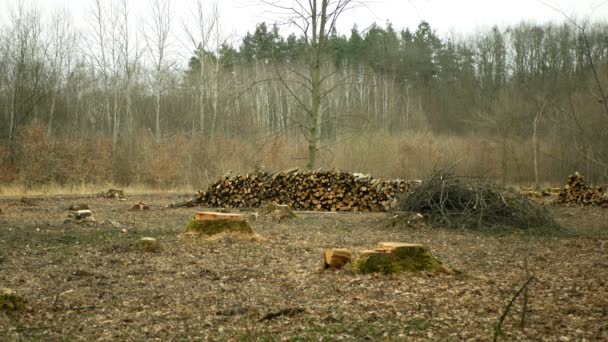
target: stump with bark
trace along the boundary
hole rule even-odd
[[[210,236],[226,232],[230,233],[251,234],[255,233],[242,214],[231,214],[212,212],[197,212],[188,224],[182,233],[182,235],[199,235]]]
[[[0,288],[0,312],[8,312],[21,311],[26,308],[25,300],[20,296],[13,290],[6,288]]]
[[[386,274],[398,273],[406,271],[412,272],[423,271],[432,271],[445,270],[440,261],[432,254],[428,248],[422,245],[418,244],[395,242],[380,242],[374,250],[364,251],[358,259],[354,261],[355,268],[364,273],[371,273],[378,272]]]
[[[139,211],[150,210],[150,209],[149,205],[143,202],[139,202],[135,204],[128,210],[133,211]]]

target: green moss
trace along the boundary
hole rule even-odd
[[[429,250],[423,247],[397,248],[391,253],[374,253],[355,262],[354,264],[356,268],[363,273],[372,273],[377,272],[387,274],[399,273],[405,271],[413,272],[424,271],[433,271],[438,270],[441,266],[441,262],[431,254]]]
[[[21,311],[25,309],[25,301],[19,296],[11,290],[5,289],[0,289],[0,311],[8,312]]]
[[[237,221],[219,220],[209,221],[195,220],[191,220],[186,227],[182,233],[199,233],[204,234],[209,236],[224,232],[230,232],[253,233],[253,230],[250,226],[246,221]]]
[[[391,254],[385,253],[387,254],[372,254],[359,260],[355,264],[356,268],[363,273],[374,273],[378,272],[386,274],[400,273],[403,270],[398,263],[395,262],[394,258]]]

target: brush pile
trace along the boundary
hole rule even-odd
[[[434,226],[483,230],[498,228],[518,228],[522,229],[535,228],[558,228],[557,224],[547,210],[524,196],[516,194],[507,194],[505,190],[486,180],[455,177],[446,171],[438,171],[427,178],[410,193],[400,198],[398,206],[400,210],[419,213],[429,217],[430,223]]]
[[[399,179],[389,181],[374,179],[368,175],[356,174],[334,170],[301,171],[297,169],[275,172],[259,172],[252,174],[221,177],[218,181],[210,185],[207,191],[199,191],[193,201],[200,205],[211,207],[240,208],[247,207],[258,207],[264,202],[268,201],[288,206],[296,210],[329,211],[372,211],[376,212],[389,210],[394,199],[399,195],[411,190],[414,183]]]
[[[559,194],[556,203],[557,205],[568,206],[597,206],[608,207],[608,186],[591,186],[587,185],[583,176],[582,177],[577,171],[574,175],[570,175],[566,184]]]

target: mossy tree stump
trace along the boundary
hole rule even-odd
[[[271,202],[265,202],[260,206],[259,213],[263,215],[267,215],[271,217],[275,220],[279,222],[292,219],[297,219],[298,217],[288,205],[282,205]]]
[[[159,243],[155,238],[147,237],[143,237],[135,243],[135,250],[139,251],[144,252],[156,253],[161,251],[161,247]]]
[[[194,218],[188,223],[182,234],[191,235],[203,235],[210,236],[226,232],[230,233],[253,234],[254,232],[250,225],[248,224],[243,215],[237,214],[229,214],[213,212],[198,212],[194,214]]]
[[[0,311],[9,312],[21,311],[25,309],[25,301],[14,291],[10,289],[6,288],[0,288]]]
[[[413,272],[422,271],[436,271],[445,269],[437,258],[433,256],[427,247],[417,244],[394,242],[380,242],[375,250],[364,251],[361,256],[354,264],[356,269],[364,273],[369,273],[378,272],[387,274],[398,273],[405,271]]]

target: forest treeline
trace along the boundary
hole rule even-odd
[[[136,18],[125,6],[106,6],[95,0],[88,27],[77,28],[66,11],[44,16],[39,10],[17,6],[0,26],[0,182],[25,184],[103,182],[176,185],[204,183],[229,168],[244,172],[259,167],[304,166],[306,114],[298,100],[306,98],[308,84],[298,75],[306,73],[306,44],[301,36],[282,34],[278,26],[262,23],[240,40],[230,43],[219,29],[218,16],[199,15],[199,26],[185,32],[171,18],[162,1],[155,1],[149,18]],[[319,166],[346,168],[387,177],[419,178],[432,169],[456,163],[458,172],[489,175],[506,183],[560,182],[570,173],[580,170],[596,182],[608,182],[608,106],[605,95],[608,84],[608,26],[604,23],[575,24],[566,20],[558,24],[521,23],[510,27],[495,27],[462,37],[441,36],[425,21],[413,29],[397,29],[388,23],[345,33],[333,32],[328,39],[322,68],[325,85],[319,122],[321,140]],[[190,58],[174,52],[178,41],[190,46]],[[140,30],[132,22],[144,22]]]

